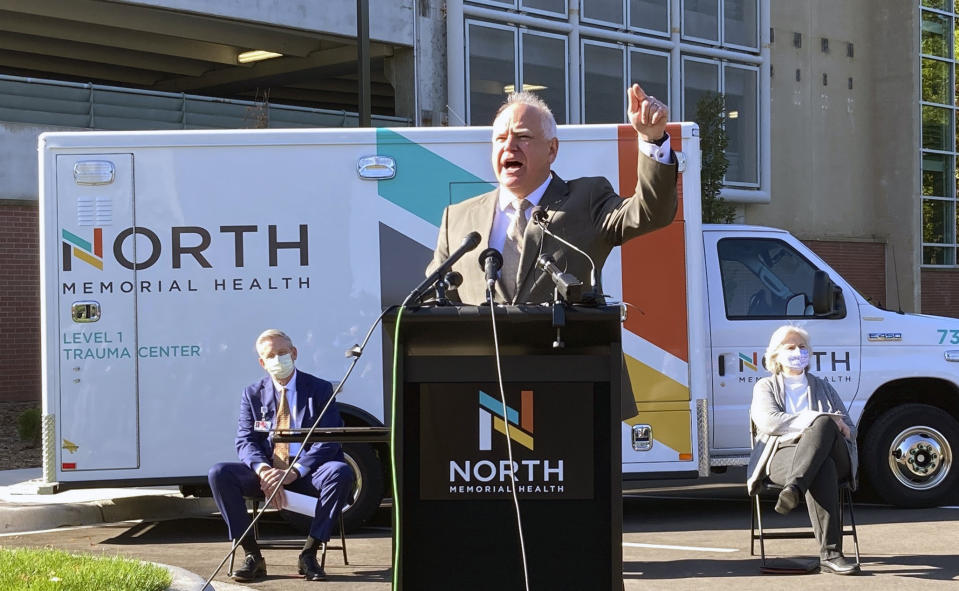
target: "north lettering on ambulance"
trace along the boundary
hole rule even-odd
[[[213,269],[210,252],[220,255],[213,260],[230,260],[234,269],[248,268],[253,260],[262,261],[264,253],[268,268],[284,267],[309,267],[309,231],[307,223],[285,228],[271,224],[267,225],[223,225],[214,230],[198,226],[175,226],[170,228],[167,242],[162,234],[148,227],[135,226],[122,229],[112,241],[112,257],[120,267],[134,271],[142,271],[167,264],[169,269]],[[209,278],[186,277],[128,280],[114,280],[62,281],[62,294],[85,295],[123,293],[183,293],[203,291],[223,292],[288,290],[311,289],[311,276],[286,272],[247,276],[221,276]],[[71,243],[64,242],[62,268],[64,272],[78,271],[86,263],[97,269],[103,270],[103,263],[88,253],[77,251],[76,243],[90,245],[84,239],[63,231],[72,239]],[[100,255],[98,243],[103,229],[96,228],[96,255]]]
[[[834,382],[852,382],[852,377],[848,375],[841,375],[852,372],[852,353],[846,349],[845,351],[813,351],[810,357],[810,371],[817,373],[826,381]],[[743,353],[738,353],[740,375],[738,379],[739,383],[754,383],[766,375],[765,360],[761,352]]]

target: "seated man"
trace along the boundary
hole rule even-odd
[[[299,444],[272,443],[271,429],[310,427],[332,394],[332,384],[294,368],[297,352],[289,336],[278,330],[263,331],[256,341],[259,363],[269,375],[246,388],[242,395],[235,447],[241,462],[218,463],[210,469],[208,478],[217,505],[227,524],[230,538],[235,541],[251,523],[243,497],[269,496],[276,487],[280,489],[274,502],[277,507],[283,505],[284,489],[319,498],[311,528],[298,562],[299,573],[309,580],[325,580],[326,576],[316,558],[318,548],[330,538],[332,526],[351,490],[354,475],[344,459],[340,444],[334,443],[310,443],[284,479],[284,472],[299,448]],[[234,571],[233,578],[238,581],[252,581],[266,576],[266,564],[254,537],[248,534],[240,543],[246,554],[243,565]],[[322,418],[320,427],[339,427],[343,424],[335,401]]]

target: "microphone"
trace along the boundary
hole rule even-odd
[[[556,266],[554,259],[547,254],[543,254],[537,260],[537,267],[548,273],[556,286],[562,298],[568,302],[580,301],[581,296],[582,282],[570,273],[566,273]]]
[[[412,301],[418,301],[424,294],[426,290],[447,273],[456,262],[468,252],[476,248],[481,240],[479,232],[473,231],[465,237],[459,248],[455,251],[436,269],[408,295],[403,305]]]
[[[492,293],[495,291],[495,284],[499,270],[502,268],[503,262],[502,254],[496,248],[487,248],[479,255],[479,266],[484,269],[486,282],[488,290]]]
[[[594,291],[598,289],[598,282],[600,273],[590,255],[578,247],[561,237],[550,231],[548,227],[549,226],[548,211],[541,206],[536,206],[531,209],[531,221],[536,225],[542,228],[545,233],[586,258],[590,266],[590,279],[591,287]]]

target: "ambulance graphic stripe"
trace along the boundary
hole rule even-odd
[[[73,249],[73,255],[77,258],[91,265],[100,270],[104,269],[102,261],[79,249],[75,247]]]
[[[85,251],[89,252],[93,252],[93,247],[90,242],[73,234],[63,228],[62,233],[63,239]]]

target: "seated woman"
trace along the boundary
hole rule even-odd
[[[815,536],[820,545],[820,571],[843,575],[860,573],[857,562],[843,557],[840,509],[839,482],[848,480],[855,486],[858,461],[856,430],[838,394],[830,384],[808,372],[811,347],[808,332],[795,326],[782,326],[773,333],[764,357],[766,367],[773,375],[756,382],[749,416],[756,429],[756,440],[747,472],[747,485],[750,494],[755,493],[760,482],[767,476],[774,483],[783,487],[775,507],[776,512],[786,514],[796,507],[804,494]]]

